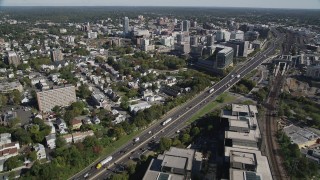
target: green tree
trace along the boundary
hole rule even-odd
[[[27,131],[24,129],[18,128],[20,129],[15,130],[12,135],[13,140],[19,141],[20,144],[28,144],[32,142],[31,136],[28,131]]]
[[[30,161],[34,161],[37,160],[37,155],[36,151],[31,151],[28,155],[28,159],[29,157]]]
[[[61,137],[57,137],[56,142],[56,147],[59,148],[63,147],[67,144],[65,139]]]
[[[21,93],[17,90],[13,90],[12,95],[11,93],[13,100],[14,104],[18,105],[19,104],[21,103]]]
[[[181,138],[181,142],[184,144],[189,142],[190,140],[190,135],[186,133],[184,133]]]
[[[143,163],[144,162],[149,158],[145,155],[143,153],[140,157],[140,159]]]
[[[127,170],[129,174],[130,175],[134,174],[136,170],[136,165],[134,163],[130,163],[129,165],[128,163]]]
[[[90,89],[89,91],[89,86],[85,84],[81,84],[83,85],[79,86],[79,88],[77,92],[77,96],[81,97],[79,98],[83,98],[85,99],[89,97],[90,97],[91,93]]]
[[[14,156],[9,158],[5,161],[4,166],[9,170],[11,170],[20,166],[21,164],[21,163],[18,156]]]
[[[8,99],[6,95],[2,94],[0,94],[0,108],[3,107],[5,107],[7,105]]]
[[[170,138],[162,137],[160,140],[159,147],[161,152],[162,151],[167,150],[171,147],[172,143],[172,140]]]

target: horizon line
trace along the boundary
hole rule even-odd
[[[320,10],[320,8],[316,9],[317,8],[302,8],[284,7],[240,7],[242,6],[238,7],[234,6],[235,7],[227,6],[194,6],[190,5],[178,6],[169,6],[171,5],[166,6],[162,6],[144,5],[131,6],[127,5],[109,5],[111,6],[103,5],[18,5],[20,6],[12,5],[4,5],[1,7],[131,7],[129,8],[136,7],[172,7],[181,8],[185,7],[204,8],[232,8],[251,9],[277,9],[296,10]]]

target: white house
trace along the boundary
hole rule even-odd
[[[46,158],[46,154],[44,145],[43,145],[39,143],[38,143],[32,147],[34,148],[34,149],[37,155],[37,159],[40,160],[40,159],[44,159]]]
[[[56,147],[56,142],[55,144],[56,139],[56,135],[54,134],[50,134],[44,138],[46,138],[46,143],[48,148],[53,149]]]

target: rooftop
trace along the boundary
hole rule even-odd
[[[272,177],[268,160],[266,156],[262,156],[261,151],[252,149],[245,149],[230,147],[225,147],[225,156],[228,157],[230,156],[231,152],[232,151],[236,151],[240,153],[248,154],[250,153],[255,155],[257,164],[257,168],[256,172],[252,172],[253,173],[255,173],[261,177],[260,179],[266,179],[264,180],[271,179],[272,179]],[[250,172],[249,172],[244,175],[240,175],[240,174],[241,172],[245,172],[247,171],[242,171],[232,170],[234,171],[230,171],[230,179],[238,180],[239,179],[241,180],[241,177],[250,177]],[[241,176],[235,176],[233,175],[239,175]]]

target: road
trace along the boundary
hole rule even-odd
[[[210,102],[215,100],[217,96],[221,95],[221,94],[229,89],[239,81],[246,75],[261,64],[266,58],[273,54],[279,42],[283,40],[283,36],[274,29],[271,29],[277,33],[277,37],[274,41],[269,43],[264,51],[258,53],[253,57],[247,61],[247,63],[240,67],[230,73],[220,81],[212,86],[210,89],[214,88],[214,91],[211,93],[205,91],[201,93],[180,107],[171,112],[167,115],[161,120],[145,130],[138,136],[140,140],[135,143],[133,141],[129,142],[121,148],[120,148],[111,155],[113,158],[111,162],[100,169],[96,169],[95,166],[88,167],[79,173],[75,175],[72,179],[105,179],[110,176],[115,169],[115,165],[126,163],[129,159],[138,158],[148,147],[150,143],[159,141],[161,137],[167,137],[177,131],[179,127],[192,117],[192,115],[208,104]],[[164,126],[160,124],[168,118],[172,118],[171,122]],[[238,74],[241,78],[236,78]]]

